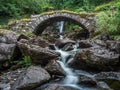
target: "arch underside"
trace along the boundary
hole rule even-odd
[[[58,17],[53,17],[43,21],[36,26],[34,30],[34,33],[37,35],[41,34],[45,29],[46,27],[52,25],[52,23],[60,21],[71,22],[77,25],[78,25],[84,29],[86,33],[90,33],[89,32],[85,26],[79,22],[71,18],[60,16]]]

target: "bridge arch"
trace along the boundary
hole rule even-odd
[[[57,21],[63,21],[72,22],[78,25],[84,29],[85,31],[85,32],[89,33],[94,30],[95,26],[95,22],[93,18],[93,15],[89,14],[87,14],[83,16],[83,14],[78,14],[73,12],[63,11],[55,11],[53,12],[49,12],[51,13],[47,12],[46,13],[39,15],[35,15],[31,16],[32,21],[31,22],[31,28],[32,28],[34,33],[37,35],[41,34],[47,26],[48,26]]]

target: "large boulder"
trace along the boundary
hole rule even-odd
[[[119,80],[120,82],[120,72],[101,72],[99,73],[98,73],[94,75],[95,79],[100,80],[108,80],[106,79],[111,80]]]
[[[45,89],[42,90],[69,90],[67,89],[66,89],[63,87],[57,84],[50,84],[52,85],[48,85]]]
[[[10,90],[10,84],[6,84],[0,83],[0,90]]]
[[[36,89],[33,90],[76,90],[76,88],[70,87],[68,86],[64,87],[66,86],[62,86],[58,84],[46,84],[48,85],[44,85]]]
[[[119,65],[119,57],[120,55],[110,51],[104,48],[98,48],[94,47],[92,48],[82,49],[77,52],[74,59],[69,65],[75,68],[83,69],[87,69],[88,71],[88,69],[95,70],[106,70],[104,71],[109,70],[114,70],[115,67]]]
[[[27,36],[21,34],[21,35],[18,34],[9,30],[0,30],[0,69],[4,69],[3,68],[5,69],[10,66],[9,61],[12,57],[12,60],[17,60],[22,56],[20,51],[19,50],[16,45],[17,41],[18,41],[23,38],[28,39],[28,37],[25,37]]]
[[[120,41],[112,41],[108,40],[107,42],[106,40],[107,48],[110,49],[110,50],[115,52],[119,54],[120,54]]]
[[[115,90],[119,90],[120,88],[120,72],[101,72],[96,74],[95,73],[94,78],[100,81],[104,81],[104,83],[102,82],[103,83],[99,82],[98,81],[98,85],[101,87],[104,87],[102,86],[106,87],[105,84],[106,83],[109,87],[108,89],[109,90],[113,90],[114,89]],[[113,88],[111,89],[109,89],[109,88]]]
[[[83,75],[79,75],[79,79],[78,83],[82,85],[89,86],[97,86],[97,81],[91,77],[90,77]]]
[[[37,36],[37,37],[31,39],[28,41],[32,44],[37,45],[44,48],[48,48],[50,44],[47,40],[40,38],[42,37]]]
[[[65,72],[61,67],[59,64],[60,63],[58,63],[54,60],[53,60],[44,68],[52,75],[56,75],[65,76],[66,73]]]
[[[55,45],[59,48],[63,48],[66,44],[70,43],[75,44],[75,41],[71,40],[66,38],[67,39],[58,39],[55,43]]]
[[[49,73],[44,69],[38,66],[31,66],[28,68],[24,71],[23,71],[16,81],[14,83],[11,88],[11,90],[30,90],[40,85],[49,81],[50,77]]]
[[[0,44],[2,42],[3,43],[12,44],[17,42],[17,38],[20,36],[14,32],[10,31],[6,31],[5,29],[4,33],[2,32],[0,32]]]
[[[33,62],[38,63],[42,65],[46,65],[49,61],[59,57],[61,55],[59,53],[52,50],[51,50],[44,48],[41,47],[36,45],[30,44],[29,44],[27,40],[21,40],[21,41],[17,43],[17,44],[24,56],[30,56],[33,61]]]
[[[13,55],[13,51],[14,53],[15,47],[17,45],[13,44],[10,44],[0,43],[0,69],[3,69],[4,67],[4,69],[8,67],[9,67],[9,61],[10,57],[14,56]]]
[[[96,39],[97,40],[90,39],[86,39],[88,40],[84,40],[78,41],[79,45],[79,48],[84,48],[97,47],[106,47],[106,43],[104,41]]]

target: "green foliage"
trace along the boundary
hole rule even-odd
[[[117,40],[120,40],[120,35],[112,35],[113,38]]]
[[[24,67],[27,67],[33,64],[32,62],[32,58],[31,60],[30,56],[24,56],[23,60],[18,63]]]
[[[47,39],[47,36],[46,35],[42,35],[40,36],[44,39]]]
[[[0,11],[0,15],[8,15],[14,17],[19,17],[20,15],[27,14],[36,14],[42,12],[44,5],[48,4],[47,3],[46,0],[10,0],[12,1],[8,0],[0,0],[0,8],[1,6]]]
[[[55,9],[51,6],[47,4],[47,6],[46,4],[43,8],[43,11],[46,11],[53,10]]]
[[[0,0],[0,15],[3,15],[15,17],[19,17],[19,16],[27,14],[28,15],[32,14],[36,14],[41,13],[41,12],[55,9],[56,10],[60,10],[64,9],[78,11],[78,12],[81,11],[89,11],[93,10],[93,8],[97,5],[98,5],[108,2],[113,1],[111,0]],[[118,0],[114,0],[116,1]]]
[[[118,26],[117,28],[119,31],[118,33],[120,34],[120,2],[119,2],[115,5],[117,5],[117,12],[116,19]]]
[[[112,2],[105,4],[101,4],[103,5],[98,6],[93,10],[96,11],[105,11],[112,10],[116,10],[117,6],[116,2],[117,4],[117,1],[112,1]]]
[[[118,21],[116,17],[116,15],[109,13],[111,14],[108,14],[104,12],[101,12],[96,15],[96,20],[97,30],[102,32],[105,31],[109,32],[111,34],[118,34],[119,32],[118,25],[119,27]]]

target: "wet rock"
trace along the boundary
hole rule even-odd
[[[94,48],[83,49],[79,50],[76,54],[74,59],[71,63],[70,66],[74,67],[75,68],[80,68],[85,69],[89,70],[87,69],[96,70],[104,70],[102,71],[110,70],[114,70],[114,69],[119,62],[119,54],[117,54],[106,49],[102,48],[96,48],[92,47]]]
[[[57,84],[53,84],[51,85],[50,85],[46,88],[42,90],[68,90],[63,87]]]
[[[12,32],[8,31],[9,32],[5,34],[1,33],[0,36],[0,43],[12,44],[17,42],[17,39],[19,35],[14,32],[10,31]]]
[[[101,81],[97,83],[98,87],[102,88],[104,90],[114,90],[112,89],[104,82]]]
[[[88,48],[92,47],[92,45],[84,40],[80,40],[82,41],[79,41],[79,48]]]
[[[10,44],[0,43],[0,53],[6,55],[6,56],[11,55],[12,55],[15,47],[15,44]]]
[[[94,77],[98,80],[108,80],[106,79],[113,80],[119,80],[120,82],[120,72],[101,72],[97,74],[96,73]]]
[[[66,44],[62,49],[64,51],[70,51],[74,49],[74,45],[73,47],[74,44],[70,43]]]
[[[11,58],[13,55],[13,51],[14,53],[15,47],[17,45],[13,44],[10,44],[0,43],[0,69],[3,69],[4,67],[4,69],[10,66],[9,63],[10,56]]]
[[[12,31],[8,30],[6,31],[4,32],[6,33],[0,33],[0,43],[13,44],[14,44],[18,41],[22,39],[30,39],[28,37],[22,34],[18,34]]]
[[[110,36],[109,33],[105,32],[104,32],[100,35],[99,39],[102,40],[106,41],[104,40],[110,40]]]
[[[17,41],[20,41],[22,39],[30,40],[28,39],[30,38],[24,35],[25,34],[20,34],[18,38],[17,37]]]
[[[30,43],[36,45],[37,45],[44,48],[49,47],[49,42],[45,40],[38,36],[34,38],[29,40]]]
[[[53,50],[57,50],[56,49],[54,44],[50,44],[49,47],[49,49]]]
[[[52,75],[56,75],[65,76],[65,72],[58,63],[54,60],[53,60],[44,68]]]
[[[8,83],[9,84],[4,84],[0,83],[0,90],[10,90],[10,84]]]
[[[107,80],[109,79],[103,81],[106,82],[109,87],[113,89],[110,90],[119,90],[120,88],[120,80]]]
[[[84,48],[97,47],[106,47],[106,43],[104,41],[96,39],[97,40],[90,39],[86,39],[88,40],[82,40],[78,42],[79,44],[79,48]]]
[[[49,84],[47,85],[44,86],[44,85],[41,87],[34,90],[76,90],[70,87],[65,87],[61,86],[58,84]]]
[[[42,83],[48,82],[48,81],[50,78],[50,76],[47,71],[42,68],[38,66],[32,66],[28,68],[23,72],[21,74],[19,77],[12,86],[11,90],[29,90],[34,88],[38,86],[39,85],[44,84]]]
[[[120,41],[112,41],[108,40],[110,41],[106,41],[107,47],[109,49],[112,51],[113,51],[120,54]]]
[[[29,44],[27,40],[20,40],[22,41],[18,42],[18,46],[25,57],[26,56],[30,56],[33,61],[34,62],[38,64],[38,63],[42,65],[46,65],[49,61],[59,57],[60,55],[60,54],[52,50],[51,50],[44,48],[41,47],[36,45],[30,44]]]
[[[86,76],[84,75],[80,75],[79,78],[79,82],[77,83],[87,86],[96,86],[97,84],[96,80],[91,77]]]
[[[4,85],[8,84],[12,85],[19,76],[21,73],[21,72],[25,70],[25,68],[21,68],[23,69],[20,68],[19,69],[11,70],[6,72],[6,71],[1,73],[0,76],[0,84],[6,84]]]
[[[0,62],[5,62],[7,59],[5,55],[1,54],[0,55]]]
[[[63,48],[66,44],[70,43],[75,44],[75,41],[68,39],[58,39],[55,43],[56,46],[60,48]]]
[[[107,86],[106,85],[107,84],[109,87],[108,90],[119,90],[120,89],[120,72],[100,72],[101,73],[95,74],[94,78],[95,77],[95,79],[99,80],[99,81],[104,81],[104,83],[100,83],[98,82],[98,84],[99,86],[106,88]],[[107,83],[105,84],[105,83]]]

